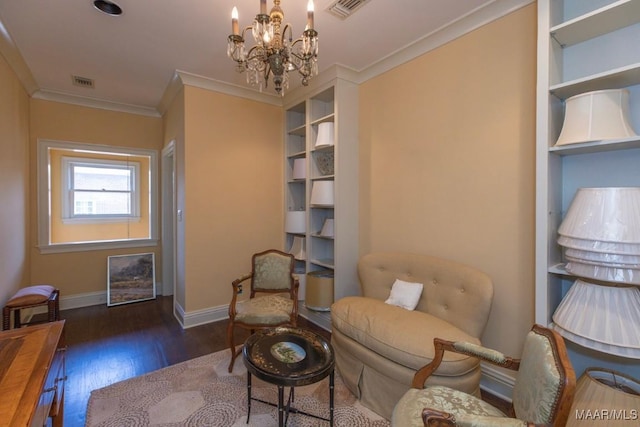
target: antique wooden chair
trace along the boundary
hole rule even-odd
[[[434,339],[436,355],[433,361],[416,372],[411,389],[402,397],[395,407],[392,418],[392,426],[404,427],[417,426],[531,426],[535,425],[564,426],[568,418],[576,383],[575,373],[568,357],[562,337],[553,330],[535,324],[526,338],[521,360],[510,358],[497,351],[473,344]],[[510,414],[506,414],[481,399],[456,390],[440,386],[429,386],[423,389],[426,379],[438,368],[445,350],[465,354],[496,365],[517,371]]]
[[[229,320],[227,332],[227,342],[231,352],[231,359],[228,370],[232,372],[235,359],[239,353],[236,349],[234,338],[234,330],[236,326],[252,331],[284,325],[296,326],[298,311],[298,293],[299,281],[293,276],[294,256],[274,249],[252,255],[252,271],[232,282],[233,293],[232,300],[229,306]],[[242,291],[242,283],[251,278],[251,285],[249,298],[243,301],[238,301],[238,296]]]

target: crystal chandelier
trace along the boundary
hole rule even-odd
[[[294,41],[290,24],[282,25],[284,14],[280,6],[280,0],[274,0],[274,5],[268,15],[266,0],[260,0],[260,13],[256,15],[252,26],[245,27],[240,34],[238,23],[238,14],[236,6],[232,12],[232,34],[228,36],[228,56],[236,62],[236,69],[239,73],[247,71],[247,83],[259,87],[261,92],[268,84],[270,74],[277,93],[284,95],[283,89],[288,88],[288,72],[297,71],[301,76],[303,85],[308,85],[310,78],[317,74],[318,34],[313,27],[313,0],[309,0],[307,11],[307,25],[301,37]],[[247,30],[251,30],[256,44],[247,51],[244,44],[245,40],[244,34]]]

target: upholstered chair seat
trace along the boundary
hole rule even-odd
[[[235,321],[251,324],[278,325],[290,321],[294,306],[293,302],[290,298],[279,295],[268,295],[251,299],[237,303],[236,310]]]
[[[440,386],[431,386],[421,390],[415,388],[411,388],[398,403],[394,411],[394,417],[393,421],[395,426],[417,427],[423,427],[422,411],[426,408],[439,408],[446,412],[454,413],[457,421],[461,415],[470,415],[488,417],[508,417],[503,412],[486,402],[474,396],[448,387]]]
[[[575,374],[568,357],[563,339],[556,332],[535,324],[527,336],[521,359],[513,359],[499,352],[471,343],[446,341],[436,338],[434,342],[436,354],[434,361],[422,368],[415,374],[411,389],[407,391],[394,408],[391,426],[404,427],[441,426],[466,426],[470,427],[493,426],[529,426],[533,425],[564,426],[567,420],[575,388]],[[489,363],[517,371],[513,393],[511,410],[506,414],[488,403],[472,395],[443,386],[424,386],[426,380],[438,367],[445,351],[467,354]]]

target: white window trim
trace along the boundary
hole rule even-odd
[[[140,221],[140,199],[143,195],[140,194],[140,166],[139,162],[132,162],[62,156],[62,181],[63,189],[61,193],[62,203],[63,223],[67,224],[121,222],[130,221]],[[131,201],[132,211],[131,215],[74,215],[71,196],[71,187],[69,170],[72,164],[79,164],[91,166],[96,165],[109,165],[117,167],[129,167],[133,169],[133,189],[131,193]]]
[[[83,251],[156,246],[158,242],[158,230],[157,195],[159,190],[158,171],[158,154],[156,150],[130,148],[96,144],[88,144],[73,142],[38,139],[37,168],[38,247],[41,253],[45,254]],[[51,207],[50,198],[50,179],[49,152],[51,148],[73,150],[78,152],[101,153],[105,152],[126,155],[149,156],[149,169],[151,186],[150,191],[150,237],[146,239],[133,239],[55,244],[50,244],[50,228],[49,215]]]

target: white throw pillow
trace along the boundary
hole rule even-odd
[[[389,298],[385,302],[385,303],[398,306],[410,310],[414,310],[418,303],[423,289],[423,284],[421,283],[408,282],[396,279],[392,287]]]

